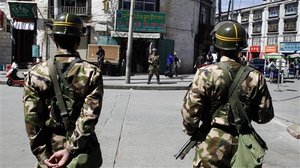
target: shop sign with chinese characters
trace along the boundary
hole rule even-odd
[[[165,19],[166,21],[166,15],[165,13],[157,12],[151,12],[135,11],[133,17],[134,17],[133,30],[135,32],[146,32],[161,33],[165,33],[166,31],[166,24]],[[115,31],[128,31],[129,23],[129,11],[125,10],[119,10],[116,12]]]
[[[258,52],[259,53],[261,49],[260,46],[250,46],[250,52]]]

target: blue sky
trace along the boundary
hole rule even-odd
[[[233,0],[234,2],[234,9],[236,9],[252,6],[258,5],[263,3],[263,0]],[[228,9],[229,0],[221,0],[222,2],[222,12],[227,11]]]

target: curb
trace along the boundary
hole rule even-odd
[[[297,139],[300,139],[300,124],[294,124],[292,125],[287,128],[287,132],[291,135]]]
[[[143,90],[187,90],[188,88],[188,86],[168,86],[154,85],[150,86],[152,85],[143,86],[145,85],[105,85],[104,83],[104,89],[126,89]],[[0,85],[6,85],[6,81],[4,81],[0,80]]]
[[[186,90],[189,88],[186,86],[162,86],[158,85],[150,86],[145,86],[129,85],[104,85],[104,89],[125,89],[142,90]]]

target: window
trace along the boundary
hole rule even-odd
[[[253,26],[253,33],[261,33],[261,29],[262,25],[261,23],[254,23]]]
[[[296,5],[299,3],[294,3],[290,4],[286,4],[285,7],[285,15],[290,15],[297,14],[297,10],[298,6]]]
[[[269,8],[269,18],[274,17],[278,17],[279,15],[279,7],[271,7],[273,8]]]
[[[253,20],[261,20],[262,18],[262,11],[260,10],[258,11],[254,11],[253,14]]]
[[[295,19],[288,19],[290,20],[285,20],[284,23],[284,31],[296,31],[296,24],[297,20]]]
[[[241,17],[242,22],[245,22],[249,20],[249,13],[242,13],[242,19]]]
[[[136,0],[135,3],[135,10],[140,11],[156,11],[156,0]],[[130,10],[130,8],[131,0],[123,0],[122,2],[122,6],[121,8],[126,10]]]
[[[278,21],[274,22],[269,22],[268,27],[268,32],[278,32]]]
[[[296,42],[296,35],[285,35],[283,39],[283,42]]]
[[[267,37],[267,45],[277,45],[277,36],[269,36],[271,37]]]
[[[255,46],[260,46],[261,44],[260,45],[261,41],[261,37],[253,37],[252,41],[252,45],[254,46],[257,45]]]

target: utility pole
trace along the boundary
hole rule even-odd
[[[222,9],[221,10],[222,5],[221,4],[221,0],[218,0],[218,19],[220,23],[221,19],[221,15]]]
[[[233,16],[234,6],[234,0],[230,0],[232,1],[231,14],[231,20],[233,20]]]
[[[229,0],[228,8],[227,15],[227,20],[228,20],[232,19],[230,17],[230,9],[232,0]]]
[[[56,19],[57,15],[61,13],[61,0],[54,0],[54,19]]]
[[[126,71],[125,76],[126,74],[126,79],[125,83],[130,83],[131,69],[131,60],[132,52],[133,32],[133,22],[134,8],[135,0],[131,0],[130,13],[129,23],[128,38],[127,44],[126,59]]]

